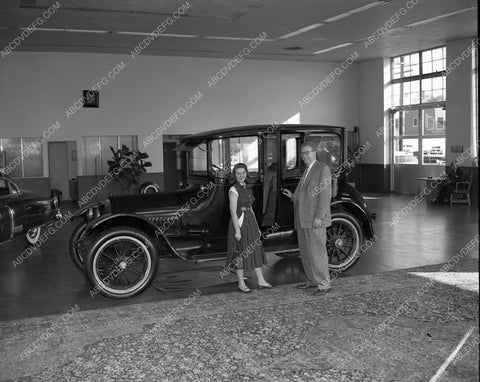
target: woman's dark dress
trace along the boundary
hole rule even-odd
[[[231,218],[228,230],[228,242],[226,266],[230,268],[247,269],[252,269],[260,267],[267,263],[265,252],[263,246],[260,242],[260,233],[256,219],[251,209],[253,203],[255,199],[251,190],[243,187],[237,181],[233,186],[238,193],[237,208],[237,216],[239,220],[243,212],[244,215],[243,222],[240,228],[241,232],[241,238],[239,242],[235,238],[235,229]],[[243,207],[247,207],[245,211],[240,210]],[[237,245],[240,253],[236,253]]]

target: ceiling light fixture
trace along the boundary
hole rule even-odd
[[[122,35],[146,36],[150,36],[154,33],[150,32],[139,32],[121,31],[117,31],[114,33]],[[157,37],[167,37],[186,38],[193,38],[200,37],[196,35],[176,34],[161,34]]]
[[[199,37],[198,35],[194,35],[180,34],[160,34],[160,37],[164,37],[181,38],[195,38]]]
[[[428,19],[423,20],[413,23],[406,25],[407,28],[410,28],[415,27],[433,22],[438,20],[456,15],[477,9],[477,6],[472,6],[474,7],[471,7],[456,11],[441,15]]]
[[[110,33],[109,31],[103,30],[91,30],[77,29],[73,29],[67,28],[69,29],[64,29],[65,32],[82,33],[96,33],[100,34],[105,33]]]
[[[324,23],[328,23],[337,21],[351,16],[368,10],[371,9],[388,2],[388,1],[383,0],[379,0],[354,9],[338,15],[336,16],[331,17],[323,21]]]
[[[255,40],[251,38],[237,37],[233,37],[215,36],[203,36],[203,38],[208,39],[212,39],[227,40],[231,40],[246,41],[250,41]]]
[[[62,28],[35,28],[36,31],[56,32],[63,32],[66,30]],[[26,30],[29,28],[23,27],[18,28],[21,30]]]
[[[299,35],[300,34],[305,33],[312,30],[324,25],[323,23],[317,23],[310,25],[281,36],[277,38],[280,39],[284,39]]]
[[[150,32],[139,32],[121,31],[117,31],[114,33],[124,35],[135,35],[143,36],[152,35],[152,33]]]
[[[321,50],[311,53],[314,54],[319,54],[330,51],[342,48],[348,46],[355,44],[351,42],[347,42],[349,43],[346,43],[335,46]]]
[[[209,39],[227,40],[240,41],[254,41],[255,39],[256,38],[238,37],[219,36],[202,36],[202,38]],[[264,39],[261,41],[276,41],[273,39]]]
[[[64,32],[85,33],[111,33],[110,31],[100,30],[91,30],[75,29],[55,28],[35,28],[36,31],[51,32]],[[29,28],[23,27],[18,28],[21,30],[26,30]]]

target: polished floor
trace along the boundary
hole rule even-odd
[[[68,252],[68,240],[75,223],[69,223],[64,226],[20,264],[15,267],[12,262],[25,248],[22,237],[0,246],[0,320],[9,320],[63,313],[75,305],[81,306],[82,311],[187,297],[193,289],[200,289],[203,295],[212,295],[236,290],[235,278],[219,279],[218,273],[223,263],[217,262],[199,265],[171,259],[160,261],[157,277],[152,286],[143,294],[124,301],[110,300],[99,295],[92,296],[81,272],[77,270],[71,262]],[[352,269],[339,276],[341,278],[444,263],[478,235],[478,211],[476,206],[458,205],[431,205],[424,202],[413,208],[403,210],[406,214],[399,215],[399,211],[406,207],[413,197],[406,195],[369,194],[367,200],[372,211],[377,213],[374,229],[378,240],[359,260]],[[303,272],[298,258],[281,259],[269,253],[269,264],[265,269],[266,279],[275,285],[296,283],[303,280]],[[478,242],[475,249],[468,257],[478,258]],[[389,224],[395,216],[398,221],[394,224]],[[249,280],[250,286],[254,287],[254,282]],[[66,202],[64,208],[70,207]]]

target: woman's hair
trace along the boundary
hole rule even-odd
[[[235,177],[235,174],[236,170],[241,168],[245,169],[245,170],[248,175],[248,169],[246,165],[247,164],[241,163],[236,163],[238,164],[234,165],[232,172],[232,173]]]
[[[238,163],[236,164],[235,164],[232,170],[231,174],[232,176],[231,183],[234,183],[236,180],[236,170],[239,169],[245,169],[248,177],[248,169],[246,165],[247,164],[242,163]]]

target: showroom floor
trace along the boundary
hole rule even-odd
[[[92,297],[81,273],[71,264],[67,251],[68,235],[74,227],[66,226],[19,266],[13,267],[13,261],[24,248],[20,240],[0,246],[0,381],[300,381],[338,382],[343,381],[461,381],[470,382],[478,379],[478,215],[476,207],[421,204],[411,210],[397,223],[390,227],[389,220],[410,201],[411,197],[395,195],[369,195],[368,202],[378,217],[374,226],[378,240],[352,269],[333,281],[332,290],[324,296],[312,296],[310,291],[298,290],[291,284],[302,280],[302,271],[297,258],[278,259],[271,253],[265,277],[277,288],[245,295],[237,292],[234,278],[221,280],[218,275],[221,263],[194,266],[177,260],[162,261],[154,284],[143,294],[125,301],[112,301],[97,295]],[[441,266],[470,242],[476,246],[446,273]]]
[[[205,263],[198,265],[174,259],[162,260],[159,266],[158,275],[151,287],[142,294],[124,301],[110,300],[99,295],[92,296],[81,272],[75,268],[68,255],[68,239],[76,223],[68,223],[52,236],[28,258],[14,268],[13,261],[26,248],[21,237],[0,246],[0,320],[10,320],[65,312],[70,306],[77,304],[85,310],[119,306],[185,297],[194,289],[200,288],[205,295],[232,291],[236,290],[235,277],[228,277],[222,280],[218,275],[223,262]],[[368,274],[442,263],[446,261],[478,233],[478,212],[476,207],[464,205],[432,205],[423,203],[412,209],[397,223],[391,226],[387,223],[411,200],[411,196],[400,195],[368,194],[367,201],[372,211],[377,213],[374,229],[378,240],[359,260],[354,267],[338,277]],[[269,266],[265,268],[266,279],[274,285],[289,284],[304,280],[299,258],[281,259],[269,253]],[[62,208],[73,210],[75,206],[67,201]],[[254,280],[249,285],[254,288]],[[477,250],[474,256],[478,257]]]

